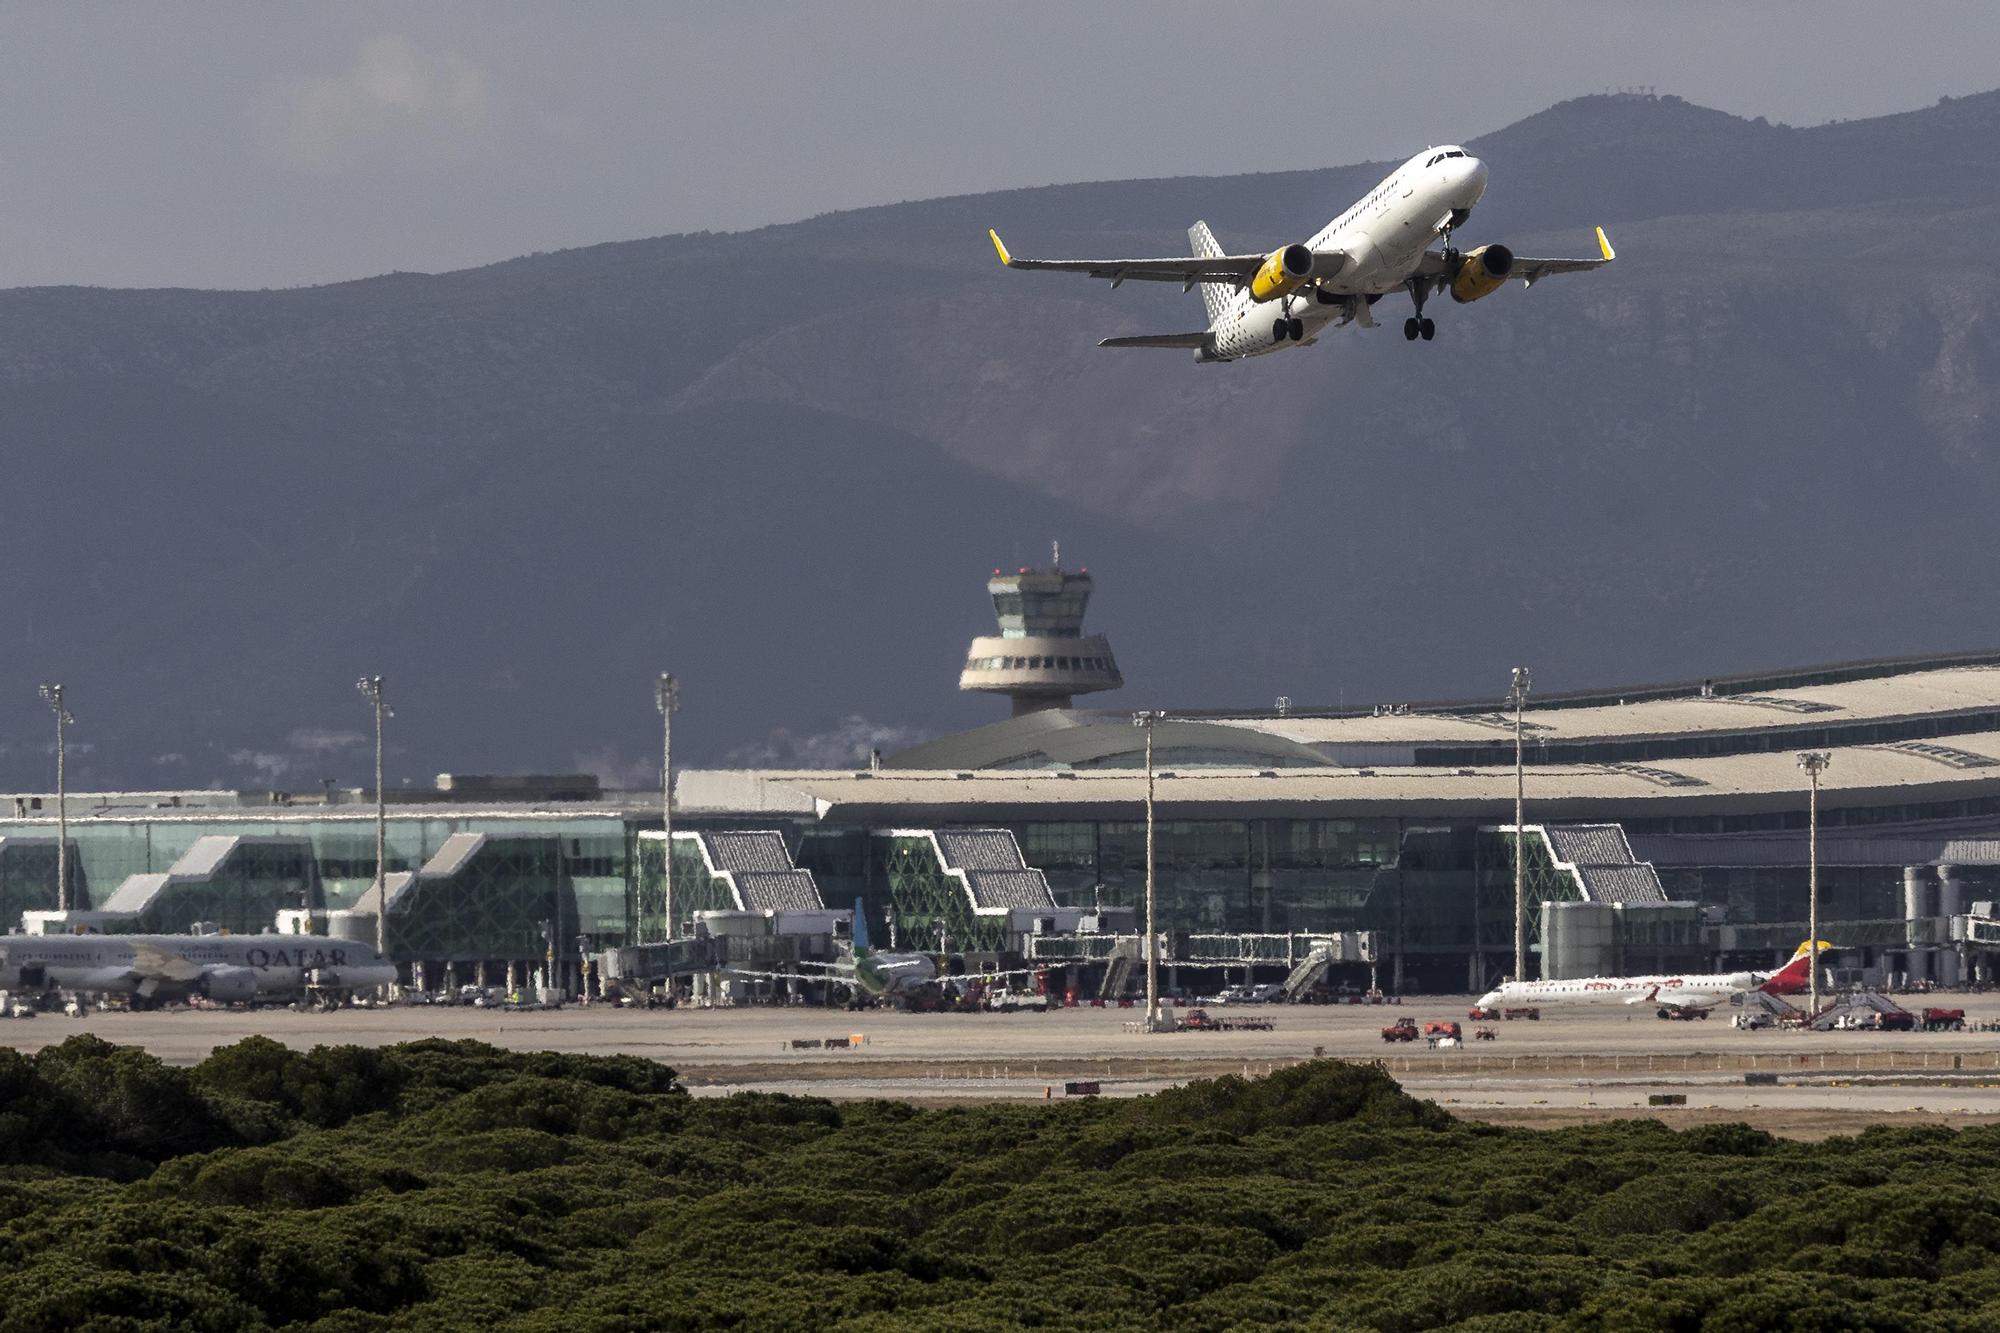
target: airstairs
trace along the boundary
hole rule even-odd
[[[1118,940],[1108,958],[1099,994],[1100,1000],[1113,1001],[1123,998],[1130,986],[1131,977],[1139,962],[1139,941],[1135,936]]]
[[[1295,965],[1284,983],[1284,1000],[1288,1003],[1296,1002],[1300,996],[1324,978],[1335,958],[1335,951],[1330,943],[1323,942],[1316,945]]]
[[[1843,995],[1829,1003],[1810,1019],[1808,1026],[1815,1031],[1830,1031],[1853,1026],[1870,1014],[1885,1015],[1898,1014],[1908,1016],[1908,1012],[1889,997],[1876,991],[1860,990]]]

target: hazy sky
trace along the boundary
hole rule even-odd
[[[1830,0],[1527,0],[1481,3],[902,3],[463,3],[107,3],[0,0],[0,286],[53,283],[256,287],[326,281],[399,269],[441,270],[547,249],[702,228],[737,229],[855,205],[1059,181],[1318,166],[1400,156],[1425,143],[1471,137],[1573,95],[1644,84],[1736,113],[1801,124],[1908,109],[2000,85],[2000,3]]]

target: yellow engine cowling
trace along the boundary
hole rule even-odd
[[[1302,285],[1311,274],[1314,264],[1313,252],[1304,245],[1294,244],[1271,253],[1253,276],[1250,286],[1251,295],[1257,302],[1267,302],[1286,296]]]
[[[1450,290],[1453,300],[1462,304],[1480,299],[1491,294],[1502,286],[1512,271],[1514,256],[1505,245],[1491,244],[1464,253],[1451,280]]]

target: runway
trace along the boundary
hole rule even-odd
[[[1201,1076],[1257,1075],[1315,1055],[1382,1062],[1410,1090],[1458,1114],[1521,1123],[1560,1123],[1609,1115],[1658,1114],[1667,1119],[1744,1118],[1776,1130],[1794,1122],[1832,1132],[1919,1113],[1961,1124],[2000,1118],[2000,1032],[1810,1033],[1735,1030],[1722,1014],[1704,1021],[1674,1022],[1610,1008],[1546,1010],[1541,1020],[1488,1023],[1497,1036],[1455,1050],[1381,1041],[1380,1028],[1402,1015],[1423,1022],[1465,1019],[1470,997],[1433,997],[1396,1006],[1253,1006],[1211,1010],[1216,1017],[1269,1019],[1272,1031],[1145,1033],[1137,1009],[1093,1008],[1009,1014],[914,1014],[803,1009],[632,1010],[598,1006],[527,1012],[416,1006],[330,1013],[186,1011],[49,1016],[0,1023],[0,1044],[30,1052],[79,1032],[146,1048],[170,1063],[189,1064],[253,1032],[302,1048],[325,1044],[387,1045],[426,1038],[473,1039],[512,1049],[643,1056],[673,1066],[698,1096],[753,1090],[841,1097],[889,1097],[924,1102],[1060,1099],[1067,1081],[1096,1080],[1106,1095],[1137,1095]],[[2000,995],[1929,997],[1931,1002],[1966,1010],[1968,1023],[2000,1022]],[[1686,1109],[1651,1109],[1647,1099],[1663,1092],[1686,1096]],[[1776,1084],[1746,1085],[1751,1073],[1776,1077]]]

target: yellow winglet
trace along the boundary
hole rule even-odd
[[[997,230],[989,229],[989,235],[1001,261],[1005,265],[1011,266],[1012,262],[1010,254],[997,234]]]
[[[1615,259],[1615,253],[1601,225],[1596,230],[1596,235],[1599,242],[1603,259],[1607,262]],[[995,239],[997,245],[997,235]]]

